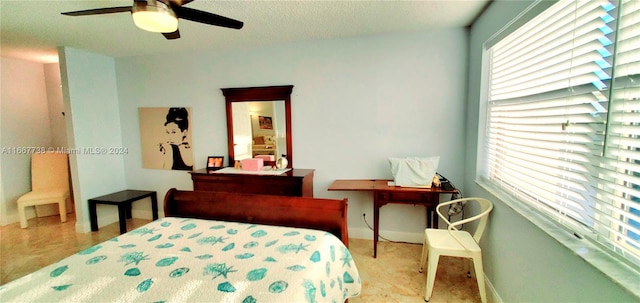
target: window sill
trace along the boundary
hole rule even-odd
[[[635,296],[640,300],[640,272],[617,260],[606,252],[586,239],[580,239],[574,236],[566,229],[550,221],[547,217],[519,202],[515,198],[503,193],[492,185],[477,179],[475,182],[490,193],[501,200],[505,204],[531,222],[550,236],[569,249],[576,255],[600,271],[614,282]]]

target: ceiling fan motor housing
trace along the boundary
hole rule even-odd
[[[151,0],[145,1],[135,1],[132,10],[132,14],[135,24],[140,28],[148,31],[155,32],[168,33],[175,32],[178,28],[178,20],[174,11],[165,3],[161,1]]]

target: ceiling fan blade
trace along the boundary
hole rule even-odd
[[[243,26],[243,22],[222,16],[198,10],[180,6],[172,6],[172,8],[178,17],[183,19],[218,26],[236,29],[241,29]]]
[[[173,5],[181,6],[189,3],[195,0],[169,0],[169,2]]]
[[[176,31],[169,33],[162,33],[164,37],[168,40],[171,40],[180,38],[180,35],[179,30],[176,30]]]
[[[61,14],[71,16],[79,16],[90,15],[107,14],[114,13],[127,12],[131,12],[132,10],[132,6],[124,6],[122,7],[114,7],[104,8],[85,10],[78,11],[66,12],[61,13]]]

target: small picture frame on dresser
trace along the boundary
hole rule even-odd
[[[209,171],[214,171],[223,168],[224,158],[224,156],[208,156],[207,161],[206,170]]]

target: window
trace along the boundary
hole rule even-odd
[[[561,0],[489,48],[489,86],[487,99],[486,126],[482,144],[481,179],[504,193],[546,215],[579,236],[587,238],[635,268],[640,264],[640,1],[632,0],[589,1]]]

